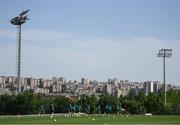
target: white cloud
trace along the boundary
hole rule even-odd
[[[180,75],[180,68],[179,64],[180,60],[179,56],[180,54],[180,46],[179,41],[174,41],[162,40],[152,37],[135,38],[123,40],[119,38],[91,37],[86,37],[79,34],[69,33],[57,31],[41,30],[23,30],[22,47],[22,74],[26,76],[43,77],[60,76],[64,76],[70,79],[78,79],[82,77],[86,77],[92,79],[105,80],[109,77],[119,77],[123,79],[127,78],[134,81],[153,80],[162,80],[162,60],[157,58],[156,56],[160,48],[173,48],[173,57],[167,60],[167,80],[174,83],[179,84],[180,80],[178,76]],[[15,52],[15,44],[11,44],[11,46],[0,46],[0,55],[3,61],[2,60],[0,64],[1,75],[7,74],[6,75],[10,74],[15,71]],[[4,35],[0,37],[4,39],[15,39],[15,35],[11,35],[15,32],[13,31],[0,31]]]

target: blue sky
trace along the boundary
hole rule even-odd
[[[24,9],[30,9],[29,16],[30,20],[22,27],[22,76],[42,77],[63,76],[69,79],[79,79],[83,77],[105,81],[109,78],[116,77],[123,79],[128,79],[132,81],[162,80],[162,60],[157,58],[156,56],[158,49],[164,47],[173,49],[173,56],[171,59],[167,59],[167,81],[176,84],[180,84],[180,68],[179,64],[180,44],[179,37],[180,39],[180,14],[180,2],[177,0],[90,0],[28,0],[24,1],[18,0],[0,0],[0,46],[0,55],[1,59],[0,66],[0,75],[15,75],[16,65],[15,66],[16,36],[16,28],[9,23],[9,19],[17,15]]]
[[[93,35],[115,37],[121,37],[128,38],[126,37],[149,36],[155,36],[159,38],[166,39],[177,39],[177,25],[179,21],[178,12],[179,14],[179,5],[178,0],[115,0],[78,0],[51,0],[28,0],[24,2],[17,0],[12,1],[10,0],[1,0],[2,19],[4,24],[3,28],[11,28],[11,27],[6,20],[12,17],[12,15],[16,15],[22,10],[27,8],[31,8],[30,16],[31,22],[25,27],[30,28],[39,28],[55,30],[61,30],[69,32],[74,32],[83,34],[88,35]]]

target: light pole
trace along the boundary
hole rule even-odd
[[[172,49],[160,49],[158,55],[158,57],[163,57],[163,76],[164,90],[164,104],[166,107],[166,89],[165,76],[165,58],[171,58],[172,56]]]
[[[29,10],[30,9],[26,10],[20,13],[19,16],[16,17],[10,20],[10,23],[14,25],[17,25],[18,32],[17,45],[17,79],[16,81],[18,85],[18,91],[20,94],[21,90],[21,79],[20,75],[21,69],[21,26],[24,22],[25,24],[28,19],[27,17],[27,13]]]

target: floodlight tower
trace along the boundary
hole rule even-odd
[[[17,26],[18,33],[17,44],[17,79],[16,81],[18,85],[18,91],[20,94],[21,90],[21,79],[20,75],[21,69],[21,26],[24,22],[25,24],[27,20],[29,20],[27,17],[27,13],[29,10],[30,9],[26,10],[20,13],[19,16],[16,17],[10,20],[10,23]]]
[[[166,89],[165,76],[165,58],[171,58],[172,56],[172,49],[160,49],[158,55],[158,57],[163,57],[163,76],[164,90],[164,104],[166,107]]]

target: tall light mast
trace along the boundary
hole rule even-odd
[[[172,56],[172,49],[160,49],[158,55],[156,56],[161,57],[163,57],[163,76],[164,90],[164,104],[166,107],[166,86],[165,79],[166,81],[165,76],[165,58],[171,58]]]
[[[21,26],[24,22],[25,24],[27,20],[29,20],[27,16],[27,13],[29,10],[30,9],[26,10],[20,13],[19,16],[16,17],[10,20],[10,23],[17,26],[18,33],[17,42],[17,79],[16,81],[18,85],[18,89],[17,89],[20,94],[21,90]]]

